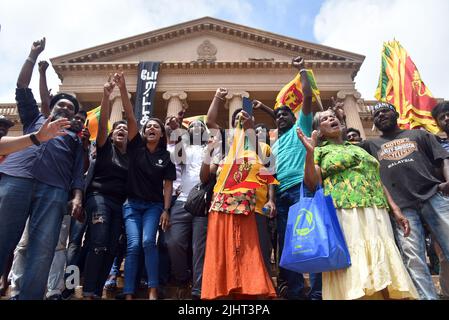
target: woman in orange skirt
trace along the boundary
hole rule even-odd
[[[260,175],[263,166],[254,150],[246,150],[241,143],[236,143],[243,133],[242,126],[246,129],[253,127],[253,120],[243,111],[239,116],[240,121],[237,125],[232,148],[226,158],[217,164],[217,159],[210,165],[210,153],[212,144],[210,144],[201,169],[201,181],[205,184],[212,175],[217,174],[217,183],[214,189],[214,195],[208,217],[208,225],[204,267],[203,272],[201,299],[229,298],[242,299],[271,298],[276,296],[272,281],[266,269],[259,244],[259,239],[255,216],[256,199],[255,194],[257,187],[253,187],[258,183],[258,187],[277,182],[272,176],[263,176],[267,179],[260,180]],[[258,198],[257,202],[267,203],[267,196]],[[256,184],[252,183],[255,179],[257,174],[259,178]],[[236,162],[237,158],[243,161]]]

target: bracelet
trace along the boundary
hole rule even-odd
[[[36,62],[36,60],[35,60],[29,56],[28,56],[26,60],[27,61],[32,62],[30,63],[35,64]]]
[[[30,139],[33,143],[34,144],[37,146],[39,146],[41,144],[39,140],[37,138],[35,134],[30,134]]]
[[[163,211],[164,211],[168,213],[169,213],[171,208],[164,208]]]
[[[227,101],[225,99],[216,95],[215,96],[215,97],[222,101]]]
[[[306,72],[307,74],[307,69],[303,68],[304,69],[300,69],[299,73],[304,72]]]

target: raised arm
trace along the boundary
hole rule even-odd
[[[211,176],[212,175],[216,174],[217,169],[217,165],[213,164],[212,161],[214,148],[218,147],[221,142],[215,137],[210,139],[209,138],[208,144],[204,152],[202,166],[200,172],[200,179],[201,183],[206,184],[209,180]]]
[[[259,109],[265,112],[274,120],[276,119],[275,117],[274,110],[264,104],[258,100],[254,100],[252,101],[253,107],[253,109]]]
[[[304,115],[309,115],[312,111],[312,95],[313,95],[311,87],[309,80],[307,76],[307,72],[305,68],[305,63],[303,58],[299,56],[295,58],[294,58],[292,62],[293,66],[299,71],[300,75],[301,84],[303,93],[303,104],[302,111]]]
[[[50,92],[48,89],[47,81],[46,76],[46,71],[49,65],[48,61],[43,60],[45,61],[40,61],[38,64],[38,68],[40,77],[39,78],[39,89],[41,101],[41,113],[47,118],[50,114],[50,105],[51,97]]]
[[[210,129],[219,129],[220,127],[217,122],[219,110],[223,108],[226,102],[225,98],[228,93],[227,89],[223,88],[218,88],[215,94],[207,113],[207,127]]]
[[[20,72],[17,82],[17,88],[28,88],[31,79],[34,66],[39,55],[45,48],[45,41],[46,43],[45,36],[43,39],[33,42],[30,52],[28,57],[24,63]]]
[[[110,111],[110,96],[115,86],[115,82],[112,81],[110,76],[108,81],[104,84],[102,102],[101,100],[100,117],[98,127],[97,139],[96,140],[97,144],[100,148],[103,147],[107,139],[108,133],[107,134],[108,127],[108,123]]]
[[[329,108],[334,111],[341,124],[346,128],[346,115],[344,109],[344,102],[340,101],[339,101],[333,97],[331,97],[332,104],[333,105]]]
[[[119,72],[114,75],[114,81],[119,88],[121,96],[123,106],[127,120],[128,132],[128,140],[131,141],[138,133],[138,127],[136,118],[134,114],[133,107],[129,98],[125,78],[123,72]]]
[[[312,133],[311,139],[304,135],[304,134],[300,128],[297,128],[297,133],[298,137],[306,148],[306,157],[304,175],[304,182],[309,190],[314,191],[317,185],[318,184],[322,184],[321,172],[321,168],[317,165],[315,165],[314,160],[314,151],[317,144],[318,133],[315,129]]]

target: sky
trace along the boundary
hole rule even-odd
[[[449,99],[449,77],[443,72],[449,70],[449,30],[446,26],[449,12],[449,1],[445,0],[227,0],[154,0],[61,0],[57,1],[43,0],[0,0],[0,71],[0,102],[13,102],[15,84],[18,74],[33,41],[44,36],[48,39],[46,48],[39,59],[46,59],[179,23],[207,16],[213,17],[303,40],[365,55],[366,59],[355,80],[357,89],[366,100],[373,100],[380,69],[380,54],[383,42],[396,39],[406,48],[421,74],[422,78],[435,97]],[[60,82],[50,67],[47,71],[49,86],[56,93]],[[30,87],[38,93],[38,73],[36,69]]]

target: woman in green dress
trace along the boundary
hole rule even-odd
[[[308,138],[298,129],[298,136],[307,150],[304,182],[310,190],[314,190],[318,184],[323,185],[325,195],[331,195],[337,210],[337,215],[349,249],[352,264],[349,268],[323,273],[323,299],[349,300],[354,299],[398,299],[417,298],[418,294],[406,270],[395,242],[389,214],[401,225],[405,234],[410,234],[409,222],[383,186],[380,177],[378,161],[364,150],[344,140],[342,136],[342,125],[333,111],[329,110],[315,114],[312,137]]]

